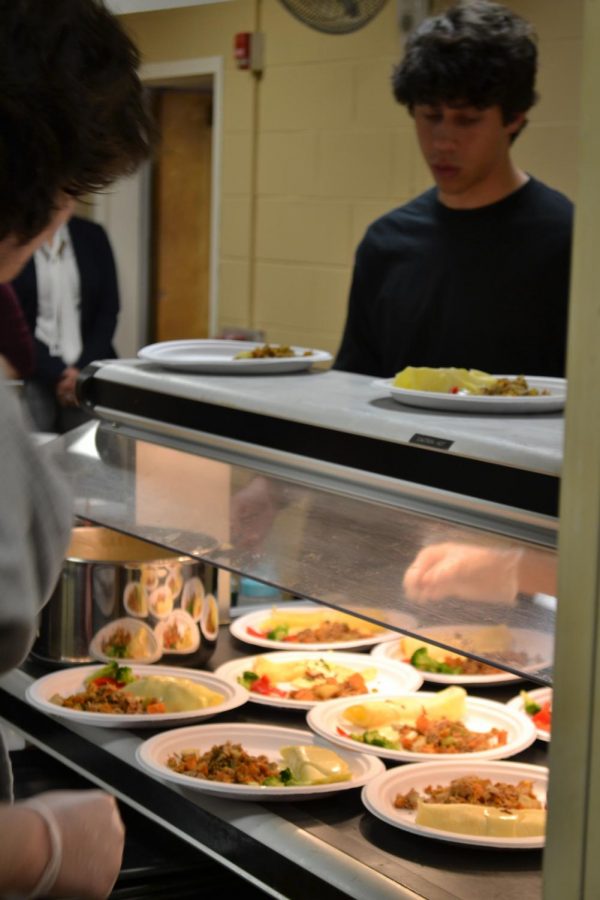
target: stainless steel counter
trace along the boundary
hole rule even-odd
[[[541,853],[537,851],[510,852],[485,850],[423,839],[400,831],[377,820],[361,806],[359,791],[350,791],[332,798],[301,803],[246,803],[213,798],[154,781],[136,768],[134,757],[136,745],[153,732],[71,727],[31,709],[22,696],[32,677],[43,673],[34,663],[27,663],[23,669],[0,678],[0,707],[3,717],[37,746],[94,782],[112,791],[118,798],[185,841],[191,849],[211,856],[274,896],[302,900],[312,895],[323,899],[349,897],[361,900],[399,900],[421,898],[428,900],[496,900],[537,900],[541,895]],[[218,719],[231,722],[234,735],[236,722],[255,722],[302,727],[302,714],[249,704]],[[223,627],[212,669],[229,657],[252,654],[253,648],[236,642]],[[539,742],[515,759],[545,764],[546,747]],[[502,700],[516,692],[509,687],[477,693]]]
[[[437,412],[398,404],[368,377],[335,371],[263,376],[222,376],[171,372],[141,360],[119,360],[91,366],[84,372],[79,387],[81,399],[97,415],[115,423],[154,428],[158,424],[175,429],[192,429],[240,443],[254,444],[414,482],[553,515],[557,510],[558,482],[562,463],[563,419],[560,413],[528,415],[481,415]]]

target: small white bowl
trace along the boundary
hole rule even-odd
[[[89,646],[89,653],[95,659],[106,662],[116,662],[120,664],[139,663],[154,663],[162,656],[162,645],[153,631],[146,623],[134,618],[121,618],[110,623],[99,630],[92,639]],[[107,654],[103,649],[103,645],[118,628],[124,628],[131,632],[132,638],[141,630],[147,631],[147,640],[148,654],[143,656],[129,657],[118,657]]]
[[[140,582],[131,582],[126,585],[123,594],[123,601],[125,609],[128,614],[137,618],[146,618],[148,614],[148,603],[146,594]]]
[[[198,621],[202,615],[205,592],[204,586],[201,580],[197,577],[192,577],[185,582],[181,598],[181,609],[188,613],[194,621]]]
[[[200,641],[200,634],[198,626],[191,616],[183,610],[177,608],[167,618],[156,625],[154,631],[156,637],[162,648],[162,652],[166,654],[189,655],[198,649]],[[178,639],[178,646],[167,646],[165,642],[167,630],[177,629]],[[187,635],[190,641],[184,647],[181,643]]]

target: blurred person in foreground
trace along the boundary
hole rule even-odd
[[[484,0],[457,3],[439,16],[425,20],[407,39],[405,56],[392,75],[394,98],[411,113],[422,154],[437,186],[373,222],[357,250],[344,334],[334,368],[373,376],[390,377],[406,366],[477,368],[491,373],[564,376],[573,208],[570,200],[520,169],[511,158],[511,146],[526,125],[528,112],[536,100],[537,46],[531,25],[504,6]]]
[[[148,154],[151,128],[144,106],[141,86],[137,75],[138,53],[113,16],[96,0],[0,0],[0,282],[12,281],[38,247],[47,242],[72,213],[76,197],[105,187],[118,177],[131,173]],[[0,382],[0,604],[0,671],[6,671],[22,662],[33,641],[36,614],[50,594],[58,576],[71,529],[71,501],[61,477],[35,449],[21,421],[14,395]],[[0,895],[102,898],[109,894],[120,867],[125,832],[113,797],[98,791],[50,792],[11,806],[11,780],[8,756],[0,745]]]

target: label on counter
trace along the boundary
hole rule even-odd
[[[454,441],[427,435],[415,433],[410,439],[408,443],[416,444],[439,450],[448,450],[453,446]]]

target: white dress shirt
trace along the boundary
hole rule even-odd
[[[82,344],[80,322],[80,278],[74,253],[67,226],[63,225],[55,234],[52,243],[44,245],[34,253],[38,298],[38,312],[35,331],[35,337],[47,345],[51,356],[61,357],[68,367],[73,365],[82,353]]]

